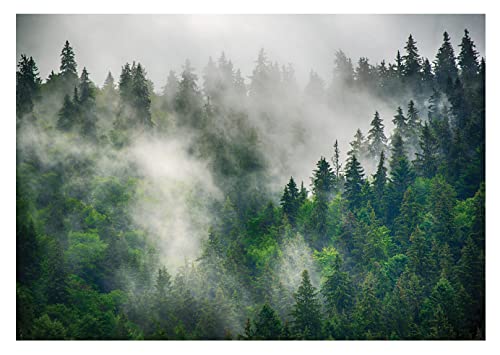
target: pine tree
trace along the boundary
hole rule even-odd
[[[416,170],[417,174],[423,177],[431,178],[435,175],[437,171],[438,161],[438,144],[436,139],[430,127],[427,122],[425,122],[421,132],[419,144],[420,148],[420,152],[416,152],[416,159],[414,163]]]
[[[281,337],[282,329],[281,322],[275,311],[272,309],[270,305],[266,303],[262,308],[257,317],[255,321],[255,330],[254,335],[255,339],[260,340],[277,340]]]
[[[103,87],[103,91],[106,92],[113,92],[116,90],[115,81],[115,80],[111,72],[112,71],[109,71],[104,82]]]
[[[328,198],[331,193],[332,193],[334,185],[334,174],[327,160],[323,157],[321,157],[316,166],[318,167],[313,171],[312,183],[313,193],[317,196],[322,195]]]
[[[478,54],[475,48],[475,44],[470,37],[467,28],[464,31],[464,36],[462,39],[460,46],[461,50],[458,57],[458,61],[461,71],[461,79],[466,87],[470,87],[476,78],[479,71]]]
[[[406,154],[403,141],[400,135],[395,134],[392,139],[392,153],[390,161],[390,181],[388,185],[388,206],[387,204],[388,220],[389,224],[392,224],[393,219],[399,214],[399,211],[404,194],[406,190],[413,180],[413,172],[406,156]]]
[[[355,155],[355,156],[360,158],[360,159],[364,157],[366,153],[365,143],[365,139],[360,129],[357,129],[356,133],[352,142],[350,142],[351,149],[348,153],[348,156],[352,156]]]
[[[397,113],[392,121],[394,123],[395,127],[395,133],[400,135],[401,137],[405,137],[407,134],[407,120],[405,116],[403,114],[402,108],[398,106]]]
[[[422,65],[422,74],[421,72],[423,86],[426,91],[426,92],[434,88],[434,81],[435,77],[432,68],[431,64],[428,58],[425,58]]]
[[[334,146],[334,156],[332,157],[333,171],[335,181],[334,185],[334,190],[337,192],[342,191],[344,178],[342,172],[342,165],[340,161],[340,153],[338,145],[338,141],[336,139]]]
[[[371,128],[368,133],[368,147],[371,157],[375,159],[380,156],[380,154],[386,150],[387,137],[385,135],[384,130],[384,126],[380,117],[378,111],[376,111],[373,119],[371,122]]]
[[[397,51],[396,60],[396,75],[398,79],[402,79],[404,75],[404,70],[405,72],[404,66],[403,59],[401,55],[399,50]]]
[[[340,259],[338,263],[334,268],[333,272],[327,276],[321,287],[321,293],[325,299],[327,308],[327,314],[331,317],[339,316],[341,315],[350,313],[354,307],[355,301],[355,291],[353,283],[348,273],[340,270],[341,262]]]
[[[458,76],[458,70],[456,64],[456,60],[453,48],[450,41],[450,38],[447,32],[443,32],[443,43],[439,49],[434,62],[434,69],[436,78],[436,82],[438,86],[441,90],[446,90],[448,80],[455,81]]]
[[[120,96],[122,103],[129,103],[131,99],[132,93],[132,71],[129,63],[126,63],[122,68],[120,76],[119,86],[119,90]]]
[[[387,184],[387,169],[385,166],[385,155],[383,151],[380,154],[380,159],[378,164],[376,173],[373,176],[373,198],[372,205],[378,217],[385,217],[385,213],[386,207],[385,207]]]
[[[32,57],[28,57],[21,53],[21,59],[17,65],[18,69],[16,72],[16,113],[18,118],[22,118],[23,116],[32,112],[34,106],[34,102],[37,96],[41,84],[41,80],[39,76],[38,69],[36,64]]]
[[[292,313],[293,321],[293,328],[294,332],[298,338],[311,339],[319,339],[321,336],[322,325],[321,314],[321,307],[317,297],[318,293],[315,287],[311,283],[308,271],[304,270],[302,273],[302,282],[294,296],[295,302]]]
[[[364,183],[364,171],[354,154],[349,159],[346,165],[345,185],[344,190],[344,197],[347,201],[349,208],[353,210],[361,207],[362,203],[362,190]]]
[[[287,216],[291,224],[294,225],[296,217],[298,213],[298,210],[300,206],[300,198],[299,191],[295,182],[291,176],[289,182],[285,187],[284,192],[281,198],[281,204],[283,211]]]
[[[418,48],[417,50],[416,43],[410,33],[405,47],[406,53],[403,57],[404,62],[404,66],[403,71],[405,79],[419,79],[421,68],[421,59],[418,53]]]
[[[164,106],[165,110],[172,111],[174,107],[173,108],[175,98],[179,89],[179,82],[174,71],[170,69],[167,79],[166,85],[164,86],[162,94],[163,94]]]
[[[72,47],[70,45],[69,41],[66,41],[61,53],[61,61],[60,70],[63,75],[73,75],[77,76],[77,65],[75,59],[75,54]]]
[[[175,112],[181,115],[179,124],[194,127],[198,127],[200,124],[200,120],[199,113],[201,109],[202,103],[201,95],[200,94],[197,83],[197,77],[194,73],[194,69],[192,68],[189,60],[186,60],[181,77],[176,97],[175,96],[174,106]]]
[[[414,101],[411,99],[408,105],[407,120],[407,134],[406,139],[407,139],[405,143],[407,143],[408,147],[415,149],[418,147],[418,142],[421,129],[421,123],[420,119],[418,115],[419,111],[416,109]]]
[[[135,110],[136,119],[141,126],[145,128],[151,128],[153,125],[150,108],[151,104],[150,93],[145,71],[139,62],[133,71],[132,69],[132,85],[131,89],[132,99],[132,103]]]
[[[69,95],[66,94],[64,98],[62,107],[59,112],[58,115],[57,128],[63,131],[68,131],[72,129],[77,119],[75,106]]]

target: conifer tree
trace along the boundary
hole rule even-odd
[[[354,154],[349,159],[346,165],[345,185],[344,190],[344,196],[347,201],[349,208],[353,210],[361,207],[362,201],[362,190],[364,183],[364,173],[363,169]]]
[[[31,113],[33,110],[35,100],[41,84],[41,80],[39,76],[38,69],[36,64],[32,57],[28,57],[21,53],[21,58],[17,65],[18,69],[16,72],[16,113],[18,118],[20,118],[27,114]]]
[[[431,178],[436,174],[438,165],[438,144],[436,139],[430,127],[427,122],[425,122],[421,132],[419,143],[420,148],[420,152],[416,152],[416,159],[414,164],[416,168],[416,172],[422,177]]]
[[[416,43],[411,34],[410,34],[407,41],[405,48],[406,53],[403,57],[404,63],[403,73],[405,78],[410,79],[418,79],[420,74],[421,68],[421,59],[418,53],[418,50],[416,46]]]
[[[466,28],[464,31],[464,37],[463,37],[460,45],[459,45],[461,49],[458,58],[458,62],[460,67],[461,75],[462,82],[468,87],[473,83],[479,71],[478,54],[475,48],[475,45],[469,35],[469,32]]]
[[[407,118],[407,130],[406,143],[410,149],[411,148],[416,149],[418,146],[418,142],[421,129],[421,123],[420,119],[418,115],[419,111],[416,109],[414,101],[411,99],[408,105]]]
[[[455,81],[458,75],[458,70],[456,64],[456,60],[453,48],[450,41],[450,38],[447,32],[443,32],[443,43],[439,49],[434,62],[434,69],[436,78],[436,82],[438,86],[441,90],[446,90],[448,80]]]
[[[300,198],[299,191],[295,182],[291,176],[289,182],[285,187],[284,192],[281,198],[281,204],[283,211],[287,216],[291,224],[294,225],[295,221],[300,205]]]
[[[395,133],[398,134],[402,137],[406,136],[407,134],[407,120],[402,111],[401,107],[398,107],[397,112],[392,121],[394,123],[395,127]]]
[[[373,119],[371,122],[371,128],[368,133],[368,149],[373,160],[380,156],[380,154],[386,150],[387,137],[385,135],[384,130],[384,126],[380,117],[378,111],[376,111]]]
[[[318,298],[318,293],[315,287],[311,283],[308,271],[305,269],[302,273],[302,277],[301,284],[295,294],[294,293],[295,304],[292,311],[293,323],[293,328],[294,332],[298,338],[309,339],[317,339],[321,337],[322,328],[321,311],[321,307]]]
[[[280,338],[282,331],[281,321],[276,313],[267,302],[262,308],[257,317],[255,321],[255,330],[254,335],[255,339],[260,340],[277,340]]]
[[[374,209],[378,217],[385,217],[385,206],[387,183],[387,169],[385,166],[385,155],[383,151],[380,154],[380,159],[378,164],[376,173],[373,176],[373,194],[374,199],[372,203]]]
[[[145,71],[139,62],[133,71],[132,69],[132,85],[131,89],[132,99],[132,103],[135,110],[136,118],[137,122],[143,127],[147,128],[151,128],[153,125],[150,108],[151,104],[150,94],[147,80]]]
[[[364,157],[366,153],[365,142],[365,138],[363,134],[360,129],[357,129],[356,133],[352,142],[350,142],[351,150],[348,152],[348,156],[356,155],[356,157],[360,158],[360,159]]]
[[[65,76],[77,76],[77,65],[75,59],[75,54],[73,49],[68,41],[66,41],[61,53],[61,60],[60,69],[61,73]]]
[[[400,135],[397,134],[392,137],[392,153],[390,161],[390,182],[388,186],[388,191],[389,197],[387,208],[389,222],[391,225],[393,220],[399,213],[401,203],[406,190],[413,180],[414,175],[406,155],[403,141]]]

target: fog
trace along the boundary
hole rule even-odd
[[[341,49],[355,61],[362,56],[370,58],[372,65],[384,59],[392,62],[398,50],[402,50],[410,32],[416,40],[421,55],[432,61],[441,43],[443,31],[447,30],[456,49],[466,27],[474,39],[480,55],[485,56],[484,15],[240,15],[17,15],[17,38],[16,59],[22,53],[30,53],[36,60],[43,79],[53,70],[57,72],[59,65],[58,55],[65,40],[69,40],[76,52],[80,68],[86,66],[95,82],[101,86],[109,70],[117,77],[123,64],[128,61],[136,60],[144,65],[157,90],[164,86],[169,70],[180,71],[185,59],[189,58],[198,73],[206,65],[209,56],[217,58],[223,50],[237,68],[241,68],[244,78],[251,74],[259,49],[264,48],[271,58],[282,64],[292,63],[296,70],[297,79],[302,86],[307,82],[310,69],[315,69],[327,82],[331,81],[334,51]]]

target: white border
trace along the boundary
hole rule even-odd
[[[116,1],[88,0],[79,4],[61,0],[49,1],[24,0],[2,5],[1,21],[4,52],[0,55],[3,83],[1,91],[3,113],[0,117],[2,164],[0,191],[2,198],[1,210],[4,251],[1,259],[2,284],[5,290],[0,293],[2,310],[1,327],[2,353],[72,354],[105,353],[111,354],[160,353],[236,353],[240,354],[275,353],[300,354],[308,352],[347,354],[352,353],[386,354],[397,353],[451,353],[455,354],[492,353],[498,346],[499,293],[496,279],[498,268],[498,228],[494,217],[498,211],[497,204],[500,200],[498,184],[494,178],[499,175],[499,164],[495,164],[498,150],[500,117],[495,99],[499,95],[497,84],[499,80],[497,67],[498,59],[498,42],[493,35],[500,33],[498,26],[499,17],[491,2],[479,0],[473,1],[433,1],[421,0],[412,2],[359,0],[350,2],[319,1],[313,0],[303,1],[293,0],[281,1],[259,0],[247,0],[243,5],[233,0],[184,0],[180,2],[143,0],[138,2],[129,0]],[[15,86],[14,65],[16,13],[215,13],[220,14],[243,13],[268,14],[291,13],[369,13],[486,13],[487,81],[487,236],[487,340],[483,342],[409,342],[405,341],[397,342],[327,342],[175,342],[15,342],[15,300],[14,295],[15,269],[15,211],[14,204],[15,182],[14,174],[15,158]]]

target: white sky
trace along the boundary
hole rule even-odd
[[[157,91],[164,85],[169,70],[173,69],[178,73],[186,58],[190,59],[200,77],[209,56],[217,58],[223,50],[236,67],[240,68],[245,76],[250,76],[259,49],[263,47],[271,60],[284,64],[293,63],[300,84],[304,84],[311,69],[317,71],[329,83],[335,50],[341,49],[356,62],[360,56],[367,56],[372,64],[384,59],[392,61],[398,49],[402,50],[409,34],[413,34],[422,55],[433,59],[441,43],[443,31],[448,30],[457,54],[464,28],[468,28],[480,54],[485,55],[484,15],[478,15],[17,15],[16,62],[22,52],[34,57],[43,79],[52,71],[59,71],[59,54],[66,39],[70,41],[75,51],[79,71],[86,66],[93,81],[101,86],[109,69],[117,80],[122,64],[135,60],[143,63]]]

